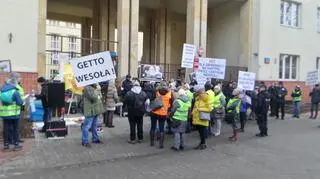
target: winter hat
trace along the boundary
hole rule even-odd
[[[186,96],[186,91],[182,88],[181,87],[178,91],[178,95],[181,96]]]
[[[240,94],[240,90],[241,89],[237,88],[233,90],[232,95],[235,96],[239,95]]]
[[[20,74],[15,72],[13,72],[9,74],[9,83],[16,84],[18,83],[20,78]]]
[[[216,91],[220,92],[221,90],[221,89],[220,85],[216,85],[214,88],[214,91]]]
[[[136,80],[133,84],[133,86],[140,86],[140,83],[137,81]]]
[[[117,53],[113,51],[111,51],[110,54],[111,58],[113,59],[117,57]]]
[[[202,85],[196,85],[195,87],[194,85],[194,90],[195,92],[199,92],[204,91],[204,86]]]

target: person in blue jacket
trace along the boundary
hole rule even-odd
[[[10,73],[9,78],[1,89],[1,93],[0,97],[2,105],[0,107],[0,117],[2,118],[3,122],[3,127],[4,151],[8,151],[10,149],[9,146],[10,140],[11,138],[14,145],[15,145],[14,150],[14,151],[18,151],[22,149],[22,147],[19,143],[19,135],[18,131],[19,127],[18,128],[21,111],[21,108],[23,104],[23,101],[21,96],[17,87],[20,77],[21,76],[17,73]]]
[[[240,113],[240,132],[244,132],[246,130],[244,129],[246,124],[247,118],[247,111],[250,106],[250,104],[247,99],[248,98],[247,94],[246,96],[244,91],[243,94],[242,92],[243,96],[241,100]]]

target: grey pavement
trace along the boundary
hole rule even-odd
[[[126,118],[119,118],[115,121],[116,129],[106,129],[103,135],[104,145],[94,146],[91,150],[80,146],[80,129],[72,129],[71,134],[64,140],[54,141],[41,138],[34,141],[35,146],[23,156],[18,157],[14,160],[1,165],[0,178],[47,179],[53,178],[82,179],[91,178],[95,179],[102,178],[186,178],[193,179],[197,178],[234,179],[294,179],[299,178],[318,179],[320,175],[320,145],[318,137],[320,130],[317,126],[320,122],[313,120],[308,120],[305,116],[299,120],[270,120],[270,137],[260,138],[253,137],[257,130],[255,122],[250,122],[245,133],[240,135],[240,140],[234,143],[228,142],[227,137],[231,131],[230,126],[224,125],[223,135],[217,138],[213,137],[208,140],[209,149],[202,151],[196,151],[191,149],[199,140],[196,132],[187,136],[187,150],[182,152],[174,152],[169,149],[173,140],[168,136],[166,142],[166,149],[160,150],[148,146],[148,141],[140,145],[130,145],[126,143],[128,136],[128,125]],[[145,138],[147,139],[148,119],[145,119],[146,123]]]

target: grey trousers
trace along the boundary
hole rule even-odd
[[[184,133],[175,132],[174,135],[174,147],[178,149],[181,147],[184,147]]]

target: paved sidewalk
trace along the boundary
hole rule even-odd
[[[102,137],[105,144],[101,145],[95,145],[90,150],[81,146],[80,135],[81,135],[80,128],[72,128],[67,138],[60,140],[49,140],[42,137],[32,140],[28,140],[25,145],[32,144],[32,147],[26,150],[14,159],[1,164],[0,165],[0,177],[13,176],[17,176],[27,174],[54,170],[58,170],[66,168],[85,168],[93,165],[106,163],[107,162],[124,161],[128,159],[149,157],[156,156],[160,156],[172,153],[169,149],[172,143],[171,136],[167,136],[167,140],[165,142],[165,150],[160,150],[149,146],[148,141],[149,119],[145,118],[145,142],[142,144],[131,145],[126,142],[129,135],[128,123],[126,118],[116,118],[115,121],[116,128],[111,129],[105,128]],[[221,149],[221,146],[231,143],[227,141],[228,134],[229,136],[231,132],[231,128],[224,124],[222,137],[212,138],[208,140],[209,151],[219,146],[223,153],[232,155],[234,150],[242,150],[242,148],[237,145],[232,148],[227,148],[230,152]],[[255,132],[257,132],[257,127],[255,121],[249,122],[246,133],[240,135],[240,143],[253,140],[257,140],[254,136]],[[281,127],[290,125],[293,121],[291,120],[279,121],[272,119],[270,122],[271,135],[273,135],[273,131],[281,132]],[[194,145],[198,143],[198,136],[197,132],[187,135],[187,151],[191,149]],[[310,122],[304,123],[305,118],[295,122],[310,126]],[[295,128],[289,128],[284,132],[291,133],[291,130],[298,130]],[[318,121],[312,121],[312,123],[316,123]]]

